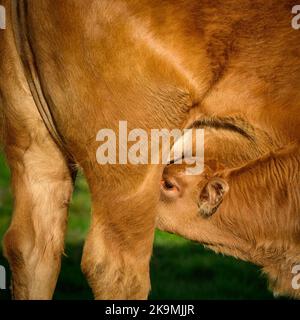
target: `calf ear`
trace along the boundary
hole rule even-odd
[[[208,182],[202,190],[199,197],[199,201],[198,203],[199,209],[199,213],[204,217],[208,217],[215,213],[222,202],[225,194],[229,189],[228,183],[223,179],[215,177],[212,177]]]

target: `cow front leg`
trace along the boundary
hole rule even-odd
[[[64,244],[64,236],[67,218],[68,203],[72,192],[73,184],[68,167],[63,157],[48,135],[42,130],[35,141],[24,135],[21,140],[14,138],[15,142],[6,146],[6,152],[12,176],[12,186],[14,197],[14,210],[11,225],[4,238],[4,252],[9,262],[12,273],[12,290],[14,299],[51,299],[58,277]]]
[[[98,188],[99,192],[92,192],[93,202],[92,212],[93,211],[91,227],[85,244],[82,262],[82,269],[86,276],[96,299],[100,299],[104,300],[111,299],[147,299],[150,288],[149,266],[152,250],[155,227],[155,211],[158,199],[158,187],[148,189],[143,186],[136,188],[136,186],[124,186],[131,176],[128,172],[128,178],[124,180],[124,185],[119,187],[119,191],[114,190],[113,186],[106,185],[104,190],[111,190],[111,192],[104,193],[99,190],[103,187]],[[125,195],[125,190],[138,190],[131,194]],[[157,175],[157,186],[159,180]]]

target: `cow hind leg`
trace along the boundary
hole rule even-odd
[[[66,226],[68,203],[71,196],[73,185],[69,168],[64,158],[51,139],[40,121],[36,123],[31,133],[15,132],[15,128],[8,126],[7,131],[8,135],[5,150],[12,176],[12,187],[14,198],[14,208],[12,222],[4,238],[4,252],[9,262],[12,272],[12,290],[14,299],[51,299],[56,283],[60,269],[61,257],[64,245],[64,235]]]

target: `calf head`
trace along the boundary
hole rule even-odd
[[[212,171],[209,167],[200,175],[186,175],[184,166],[178,166],[173,164],[165,168],[161,182],[160,212],[166,211],[164,213],[170,215],[175,209],[177,213],[185,216],[187,212],[207,218],[215,213],[222,202],[224,197],[229,190],[229,186],[226,180],[222,178],[213,176]]]
[[[158,208],[157,225],[159,229],[180,235],[188,239],[199,242],[216,251],[249,261],[261,266],[268,275],[273,292],[277,294],[284,294],[300,298],[300,289],[294,289],[292,285],[294,275],[291,270],[300,263],[299,194],[299,148],[297,146],[267,155],[238,168],[232,169],[224,169],[216,163],[206,163],[204,172],[199,175],[186,175],[186,166],[173,164],[166,166],[161,179],[161,193]]]

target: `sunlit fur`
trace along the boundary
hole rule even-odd
[[[128,120],[128,129],[177,128],[188,127],[198,119],[205,119],[206,131],[205,153],[207,159],[219,160],[227,167],[240,166],[292,141],[299,140],[300,72],[300,32],[291,28],[293,0],[234,0],[222,1],[200,0],[91,0],[38,0],[27,0],[27,24],[36,67],[44,94],[51,106],[51,112],[57,128],[76,164],[70,164],[66,156],[53,142],[41,119],[28,86],[14,40],[11,16],[11,0],[0,0],[7,13],[7,30],[0,30],[0,114],[4,148],[12,174],[12,187],[15,199],[12,223],[4,239],[5,252],[13,273],[13,292],[16,299],[48,299],[52,297],[60,267],[68,202],[72,193],[72,179],[76,167],[81,167],[88,181],[92,198],[92,220],[83,255],[82,266],[97,299],[146,299],[150,288],[149,268],[160,195],[160,189],[163,167],[159,165],[129,165],[99,166],[96,161],[96,133],[103,128],[118,129],[119,120]],[[222,216],[218,212],[211,217],[217,222],[213,225],[206,219],[196,233],[208,243],[217,238],[220,247],[226,248],[226,253],[246,258],[237,248],[251,248],[257,244],[262,257],[278,259],[280,251],[264,250],[273,243],[260,235],[260,229],[267,223],[260,210],[256,221],[250,218],[250,201],[244,212],[236,210],[237,200]],[[211,118],[233,122],[247,132],[248,136],[222,128],[210,128]],[[283,215],[278,204],[284,189],[278,195],[271,184],[269,203],[275,214]],[[262,201],[262,197],[269,197],[257,181],[253,194],[254,201]],[[260,225],[259,229],[251,228],[241,238],[239,225],[247,218],[247,225]],[[296,207],[298,199],[291,195],[287,206]],[[282,271],[271,269],[273,279]],[[283,178],[286,172],[280,166],[277,170]],[[276,232],[281,233],[277,223],[273,222]],[[295,233],[297,228],[295,211],[294,222]],[[184,227],[190,228],[187,218]],[[232,225],[233,218],[237,226]]]

